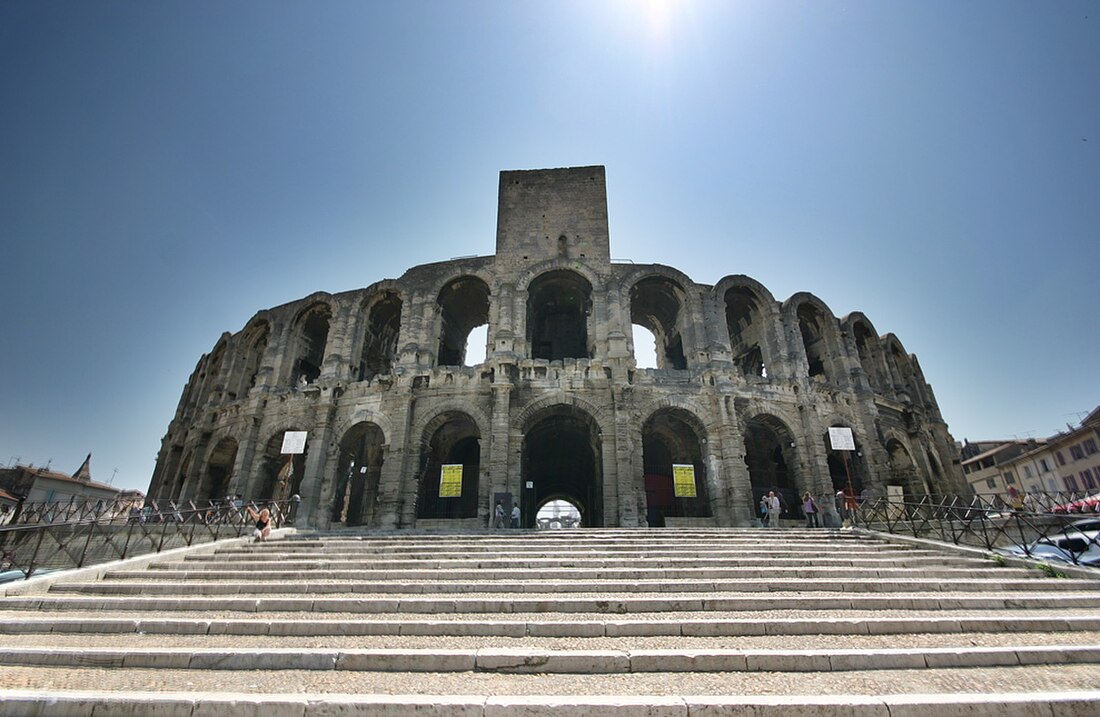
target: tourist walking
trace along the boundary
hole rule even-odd
[[[807,522],[806,527],[811,528],[819,527],[818,520],[818,512],[816,504],[811,494],[808,491],[803,494],[803,509]]]
[[[504,508],[502,502],[498,500],[494,510],[494,529],[504,529]]]
[[[520,526],[520,518],[521,514],[520,509],[517,503],[513,505],[511,513],[511,528],[518,529]]]
[[[780,516],[782,509],[781,501],[774,491],[770,491],[768,495],[768,526],[774,528],[778,528]]]

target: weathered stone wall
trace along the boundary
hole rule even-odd
[[[911,495],[965,490],[952,439],[918,363],[893,335],[881,336],[860,312],[839,320],[815,296],[802,292],[780,303],[758,281],[730,275],[713,287],[696,283],[673,267],[610,263],[603,168],[502,173],[497,255],[423,265],[361,290],[332,295],[322,292],[258,313],[240,332],[224,335],[196,366],[165,436],[148,493],[156,499],[185,500],[272,495],[280,466],[279,444],[285,430],[308,430],[307,454],[295,464],[292,490],[300,494],[309,525],[343,522],[389,528],[440,523],[488,526],[496,493],[511,493],[522,501],[527,524],[541,501],[561,496],[581,505],[592,524],[631,526],[662,520],[734,526],[752,521],[759,494],[773,484],[793,505],[804,490],[826,497],[848,482],[839,456],[830,453],[825,437],[830,426],[851,427],[858,447],[851,460],[857,490],[882,493],[890,482]],[[655,491],[674,463],[694,465],[701,498],[660,501]],[[637,369],[632,336],[633,323],[644,325],[658,338],[660,369]],[[487,359],[476,367],[455,365],[469,330],[487,324]],[[462,499],[437,498],[438,465],[453,460],[464,464]]]

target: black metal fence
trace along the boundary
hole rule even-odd
[[[1096,511],[1096,503],[1063,493],[1032,494],[1007,499],[996,496],[931,496],[906,500],[886,497],[864,499],[859,505],[855,523],[868,529],[935,540],[986,549],[1003,555],[1029,557],[1049,562],[1095,567],[1100,567],[1100,512]]]
[[[296,496],[288,501],[207,501],[159,506],[153,501],[139,508],[129,501],[107,502],[28,503],[21,506],[6,525],[0,526],[0,582],[28,578],[45,572],[90,566],[150,553],[252,534],[256,524],[249,512],[269,509],[272,529],[294,525],[299,502]]]

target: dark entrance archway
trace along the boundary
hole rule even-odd
[[[579,508],[583,526],[598,527],[604,526],[601,434],[597,423],[589,414],[573,406],[563,404],[544,409],[527,422],[523,441],[521,467],[521,524],[525,527],[534,527],[537,507],[552,499],[566,500]]]
[[[207,469],[199,499],[220,500],[227,497],[232,473],[238,448],[238,444],[235,439],[227,437],[220,440],[211,453],[208,462]]]
[[[856,496],[860,496],[865,488],[863,478],[865,471],[863,464],[862,450],[858,439],[854,439],[855,451],[848,451],[834,450],[827,431],[822,438],[826,449],[828,467],[834,491],[850,492]],[[845,427],[841,423],[836,427]],[[847,458],[847,468],[844,462]]]
[[[480,433],[476,422],[468,414],[452,411],[437,415],[426,427],[421,452],[421,470],[419,482],[417,517],[429,519],[442,518],[477,518],[479,494],[480,450]],[[461,465],[461,488],[453,495],[441,495],[441,478],[443,465]]]
[[[259,491],[254,496],[259,499],[284,499],[299,493],[304,474],[306,458],[309,448],[308,442],[304,453],[293,455],[287,455],[280,453],[286,431],[280,431],[271,436],[260,459],[260,474],[258,478]],[[292,428],[288,431],[299,431],[299,428]]]
[[[647,522],[650,527],[665,527],[665,517],[711,517],[707,485],[706,468],[703,457],[703,428],[695,417],[680,409],[662,409],[649,417],[642,429],[644,474],[647,502]],[[674,470],[675,465],[689,465],[693,467],[696,497],[676,497]]]
[[[758,506],[760,499],[770,491],[775,491],[780,498],[789,517],[797,516],[798,507],[801,503],[792,466],[796,465],[793,436],[785,424],[775,416],[760,414],[746,421],[745,440],[745,461],[749,471],[753,500],[754,516],[760,517]]]
[[[336,488],[331,519],[334,524],[342,523],[348,526],[371,525],[374,515],[383,460],[384,437],[381,429],[373,423],[361,422],[351,427],[340,441],[340,458],[338,463]]]

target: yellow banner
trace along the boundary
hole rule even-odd
[[[441,467],[441,473],[439,495],[442,498],[461,497],[462,493],[462,483],[463,465],[459,464],[446,464]]]
[[[697,497],[695,477],[694,465],[690,464],[673,464],[674,492],[675,497]]]

